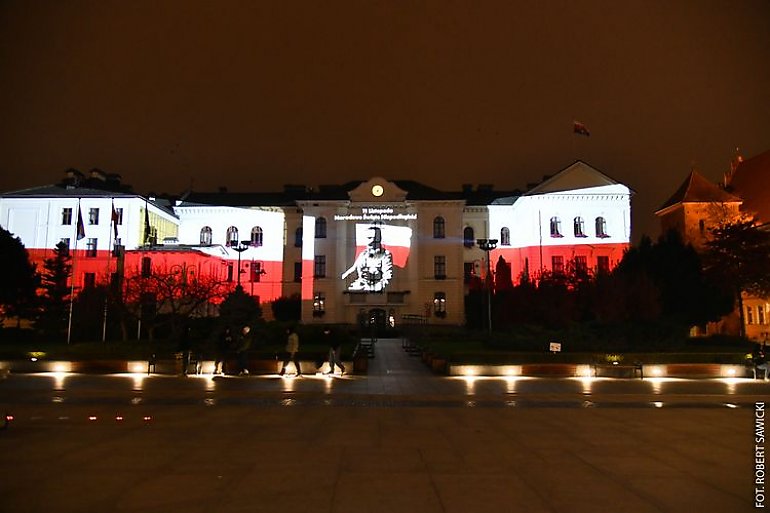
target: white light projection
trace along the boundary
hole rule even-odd
[[[395,266],[404,267],[407,261],[411,242],[412,229],[408,227],[387,225],[356,224],[356,237],[357,255],[355,261],[340,277],[344,280],[354,275],[354,280],[348,284],[348,290],[367,292],[381,292],[388,286],[392,279]]]

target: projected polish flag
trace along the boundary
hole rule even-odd
[[[400,268],[404,268],[407,263],[411,244],[412,228],[402,226],[384,225],[356,224],[356,254],[360,255],[369,244],[373,236],[373,232],[372,227],[375,226],[380,229],[382,246],[391,252],[394,265]]]

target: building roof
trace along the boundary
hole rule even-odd
[[[764,222],[770,221],[770,150],[743,161],[736,167],[728,186],[729,190],[743,199],[742,207],[745,211],[756,215]]]
[[[579,189],[586,189],[596,187],[602,187],[614,185],[618,185],[620,183],[592,166],[580,160],[576,160],[571,164],[554,175],[550,175],[544,176],[543,181],[528,188],[526,195],[544,194]]]
[[[349,192],[361,185],[364,180],[357,180],[337,185],[321,185],[317,188],[311,188],[300,185],[285,185],[283,192],[230,192],[224,189],[217,192],[191,192],[185,195],[182,200],[183,205],[195,204],[229,206],[293,206],[298,201],[349,201]],[[482,184],[475,187],[465,186],[462,191],[443,191],[412,180],[389,180],[398,187],[406,191],[408,200],[417,201],[464,200],[467,205],[488,205],[498,198],[522,195],[519,190],[495,191],[491,185]]]
[[[686,203],[730,203],[741,202],[741,198],[731,194],[705,178],[696,171],[692,171],[688,177],[677,190],[656,212],[660,212],[677,204]]]

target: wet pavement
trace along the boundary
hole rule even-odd
[[[0,431],[0,511],[403,511],[546,511],[550,512],[613,511],[667,511],[732,512],[753,510],[753,420],[755,404],[770,396],[770,382],[746,379],[485,378],[436,376],[396,344],[378,344],[367,375],[285,377],[271,376],[230,377],[145,375],[11,374],[0,381],[0,407],[14,416],[6,429]]]

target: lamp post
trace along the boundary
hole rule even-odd
[[[486,252],[486,264],[487,270],[485,282],[487,293],[487,311],[488,329],[490,336],[492,332],[491,298],[491,286],[490,279],[491,275],[490,256],[490,252],[496,248],[498,241],[497,239],[476,239],[480,249]]]
[[[233,240],[231,244],[231,248],[238,253],[238,259],[237,282],[237,288],[241,287],[240,283],[241,279],[241,253],[247,250],[249,246],[249,244],[242,241]]]

